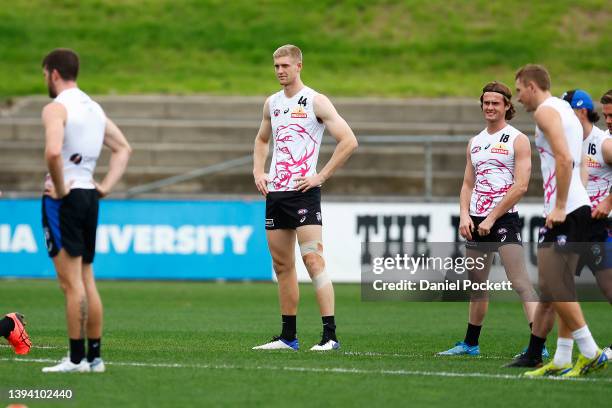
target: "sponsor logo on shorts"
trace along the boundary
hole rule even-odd
[[[560,246],[564,246],[567,242],[567,236],[565,235],[558,235],[556,238],[557,244]]]
[[[521,239],[521,235],[520,233],[516,233],[516,237],[518,241],[519,241],[523,240]]]
[[[45,238],[45,241],[48,252],[52,252],[53,248],[53,244],[51,239],[51,235],[50,231],[48,227],[43,227],[44,234]]]
[[[544,241],[546,232],[548,231],[546,227],[541,227],[539,230],[539,238],[538,242],[541,243],[545,242]]]
[[[506,235],[503,235],[500,241],[501,242],[505,242],[506,238]]]
[[[505,144],[499,143],[498,143],[491,149],[491,153],[501,154],[505,155],[509,155],[509,150],[507,149]]]
[[[265,224],[266,227],[274,227],[274,219],[266,219]]]
[[[275,109],[273,113],[274,116],[277,117],[280,115],[280,109]]]
[[[300,223],[302,223],[306,220],[306,216],[304,216],[300,219]]]
[[[300,209],[296,212],[300,215],[304,215],[308,213],[308,209],[303,208],[301,209]]]
[[[501,234],[505,234],[507,233],[507,229],[505,228],[499,228],[497,232],[497,233],[501,235]]]
[[[291,114],[291,118],[307,118],[308,116],[305,110],[301,106],[297,106],[299,107],[294,108]]]
[[[316,212],[316,217],[317,221],[321,222],[322,216],[321,217],[321,212]]]
[[[601,254],[601,249],[599,245],[596,244],[592,246],[591,249],[592,254],[596,256]]]

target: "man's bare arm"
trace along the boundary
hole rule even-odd
[[[555,207],[548,216],[546,224],[547,228],[552,228],[556,224],[563,222],[566,215],[565,211],[571,179],[573,160],[568,147],[562,125],[561,118],[557,111],[550,107],[546,106],[540,106],[536,111],[534,115],[535,120],[551,147],[555,159],[556,195]]]
[[[310,177],[296,177],[296,188],[301,191],[306,191],[323,183],[331,177],[348,159],[358,146],[357,140],[353,132],[345,120],[340,116],[331,102],[325,95],[319,94],[314,98],[314,109],[316,117],[323,123],[324,123],[332,137],[336,140],[337,144],[331,157],[318,174]]]
[[[69,186],[66,186],[64,181],[62,151],[64,136],[64,127],[67,116],[67,112],[64,106],[56,102],[52,102],[44,107],[42,113],[42,119],[45,132],[45,159],[52,182],[51,186],[45,185],[45,194],[52,196],[54,198],[60,199],[69,193]]]
[[[109,163],[109,168],[108,172],[101,183],[96,183],[96,188],[102,197],[108,195],[116,184],[122,177],[126,169],[132,151],[131,147],[122,132],[113,121],[107,118],[104,139],[104,145],[111,150],[111,155]]]
[[[272,130],[271,125],[271,118],[269,112],[269,97],[264,103],[262,119],[254,144],[253,163],[253,174],[255,183],[258,190],[265,196],[268,192],[268,176],[265,172],[265,164],[269,151],[269,141]]]

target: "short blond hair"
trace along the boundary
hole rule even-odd
[[[289,56],[299,62],[302,62],[302,51],[296,46],[290,44],[286,44],[278,48],[273,54],[273,58],[278,58],[286,56]]]
[[[551,86],[551,81],[550,76],[547,70],[544,66],[536,64],[527,64],[516,72],[515,78],[521,81],[525,85],[529,82],[534,82],[541,90],[546,91],[550,90]]]

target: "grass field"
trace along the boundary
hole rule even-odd
[[[314,2],[187,0],[179,2],[163,0],[15,0],[0,9],[0,90],[0,100],[19,95],[45,93],[40,67],[41,58],[51,49],[62,46],[76,49],[82,57],[81,87],[91,93],[198,93],[256,95],[267,94],[278,87],[273,75],[271,52],[282,43],[294,43],[302,47],[305,54],[303,77],[308,84],[330,95],[431,96],[478,96],[483,83],[495,79],[511,83],[516,69],[525,63],[538,62],[549,66],[553,80],[553,93],[559,94],[570,88],[580,87],[598,96],[610,88],[609,41],[612,36],[612,3],[606,0],[510,1],[384,0],[323,0]]]
[[[298,328],[302,349],[298,352],[256,352],[249,349],[276,333],[279,327],[275,285],[159,282],[100,282],[100,288],[106,308],[106,323],[102,354],[107,362],[107,372],[103,374],[43,375],[39,369],[65,354],[66,344],[63,311],[63,299],[55,281],[0,281],[0,308],[4,313],[17,309],[27,314],[29,331],[35,344],[29,356],[16,358],[8,347],[0,347],[0,388],[4,394],[0,404],[7,403],[5,390],[14,388],[53,389],[72,389],[74,400],[55,402],[24,401],[29,406],[153,407],[230,406],[411,406],[472,407],[484,404],[497,406],[608,406],[612,395],[612,370],[596,373],[580,381],[532,380],[519,377],[521,371],[501,368],[529,339],[519,303],[493,303],[481,338],[482,356],[478,358],[434,358],[434,353],[448,347],[463,335],[467,306],[456,303],[361,302],[358,285],[337,285],[337,320],[342,350],[327,354],[317,354],[305,350],[319,340],[320,321],[310,285],[303,286]],[[591,329],[601,343],[612,340],[609,303],[589,303],[584,305]]]

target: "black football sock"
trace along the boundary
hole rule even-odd
[[[474,347],[472,346],[477,346],[479,343],[479,338],[482,327],[483,326],[473,325],[469,323],[468,324],[466,334],[464,339],[464,343],[469,346]]]
[[[323,336],[326,338],[331,339],[337,342],[336,333],[335,334],[336,327],[335,322],[335,318],[332,314],[332,316],[322,316],[323,330]]]
[[[0,336],[7,338],[14,329],[15,325],[14,320],[8,317],[4,317],[0,322]]]
[[[87,358],[88,362],[92,362],[95,358],[100,358],[101,339],[99,338],[96,339],[88,338],[88,347]]]
[[[75,364],[79,364],[85,357],[85,339],[69,339],[70,347],[70,358],[71,362]]]
[[[546,342],[546,338],[542,338],[535,335],[531,334],[529,345],[527,351],[527,357],[540,360],[542,355],[542,352]]]
[[[282,331],[280,337],[286,340],[291,341],[295,340],[296,336],[296,321],[297,317],[294,315],[282,315]]]

